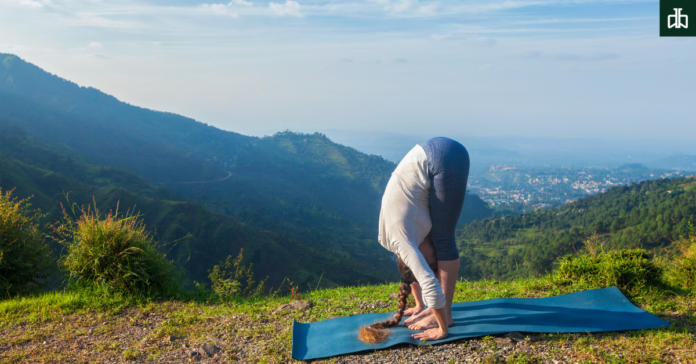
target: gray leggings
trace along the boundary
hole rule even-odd
[[[425,152],[429,163],[429,178],[431,182],[431,187],[429,195],[430,212],[432,227],[429,236],[433,242],[438,260],[443,261],[451,261],[459,258],[455,240],[455,230],[462,208],[465,196],[470,164],[468,152],[463,145],[451,139],[443,137],[437,137],[428,140],[421,145]]]

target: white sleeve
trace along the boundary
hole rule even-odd
[[[399,244],[399,250],[398,254],[404,262],[411,270],[418,281],[422,291],[423,299],[427,307],[437,309],[445,307],[446,301],[441,286],[424,257],[417,248],[408,242]]]

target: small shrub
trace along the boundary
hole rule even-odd
[[[576,256],[568,255],[560,259],[555,275],[560,283],[587,285],[599,287],[607,287],[615,285],[620,287],[629,289],[641,287],[646,285],[659,283],[663,270],[651,260],[649,255],[644,249],[625,250],[596,251],[595,255],[584,255]]]
[[[158,251],[158,244],[154,242],[142,221],[138,216],[127,214],[123,217],[118,217],[118,213],[109,212],[106,216],[102,216],[96,208],[81,209],[81,215],[77,221],[69,219],[66,212],[63,223],[58,231],[67,252],[61,259],[61,265],[67,271],[72,282],[94,284],[105,287],[112,292],[134,294],[162,295],[168,296],[180,291],[180,274],[171,261],[166,260],[163,254]]]
[[[126,361],[132,361],[136,359],[138,355],[137,351],[129,349],[128,349],[123,352],[123,354],[122,359]]]
[[[691,289],[696,288],[696,233],[692,224],[689,222],[689,228],[690,232],[688,237],[685,237],[675,243],[680,255],[676,256],[674,260],[674,266],[670,273],[671,280],[687,289]]]
[[[266,289],[265,285],[267,278],[257,284],[253,278],[253,263],[246,266],[243,263],[243,248],[234,260],[232,256],[228,256],[225,262],[215,266],[209,273],[209,277],[212,283],[212,289],[221,299],[226,300],[232,299],[238,297],[256,297],[262,295]]]
[[[27,199],[19,199],[12,197],[12,191],[4,193],[0,189],[0,295],[13,296],[37,292],[48,283],[48,279],[55,266],[49,247],[45,239],[45,233],[40,221],[44,216],[37,210],[31,210]]]

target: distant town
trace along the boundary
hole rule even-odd
[[[585,167],[581,168],[565,167],[518,167],[501,164],[496,166],[490,166],[489,171],[480,177],[469,181],[468,189],[497,210],[513,210],[517,212],[525,212],[543,208],[555,207],[589,195],[605,192],[611,187],[625,185],[651,179],[670,178],[696,175],[694,171],[678,171],[659,169],[649,169],[639,164],[631,164],[613,168]]]

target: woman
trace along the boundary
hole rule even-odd
[[[455,242],[455,229],[464,201],[469,169],[469,158],[467,150],[459,143],[449,138],[437,137],[416,146],[403,158],[389,180],[382,201],[379,226],[379,242],[383,247],[396,254],[415,279],[405,279],[400,290],[400,296],[409,291],[416,297],[417,307],[404,312],[402,304],[395,320],[403,315],[414,315],[404,323],[411,329],[426,331],[412,335],[416,339],[437,340],[448,336],[448,327],[452,325],[451,309],[460,261]],[[436,264],[437,268],[434,272],[430,267]],[[399,302],[406,301],[400,297]],[[410,285],[406,290],[404,285]]]

